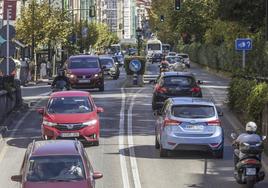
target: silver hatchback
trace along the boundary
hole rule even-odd
[[[166,100],[162,109],[157,112],[155,147],[160,150],[160,157],[167,157],[170,151],[175,150],[186,150],[207,151],[211,152],[217,158],[223,158],[224,141],[224,137],[223,130],[219,117],[223,114],[218,111],[216,107],[212,101],[207,99],[187,97],[180,97],[176,98],[170,98]]]

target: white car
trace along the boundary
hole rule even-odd
[[[169,52],[167,56],[176,56],[177,53],[175,52]]]
[[[183,58],[183,61],[187,68],[190,68],[190,59],[188,54],[182,53],[177,53],[179,54],[175,55]]]

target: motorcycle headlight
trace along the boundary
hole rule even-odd
[[[44,120],[43,121],[42,125],[43,123],[43,125],[52,126],[56,126],[58,124],[53,122],[52,122]]]
[[[67,74],[67,78],[68,77],[72,79],[76,77],[74,74]]]
[[[97,122],[97,120],[95,118],[94,120],[90,120],[83,123],[82,124],[86,126],[91,126],[96,124]]]

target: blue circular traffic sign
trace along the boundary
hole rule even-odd
[[[137,72],[141,70],[141,62],[139,60],[135,59],[133,60],[131,60],[129,64],[129,69],[134,72]]]

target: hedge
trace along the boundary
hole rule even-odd
[[[259,131],[262,130],[262,113],[265,106],[268,102],[268,84],[264,82],[258,82],[255,80],[250,80],[242,78],[239,78],[235,77],[237,78],[232,78],[228,92],[229,105],[230,109],[237,113],[240,117],[240,120],[242,120],[242,123],[246,123],[248,121],[255,121],[259,126]]]
[[[131,75],[135,74],[129,69],[129,64],[132,60],[136,59],[140,61],[142,66],[140,71],[137,72],[138,75],[143,75],[145,73],[146,67],[146,58],[143,56],[128,56],[130,57],[126,57],[125,60],[124,64],[125,70],[127,75]]]

